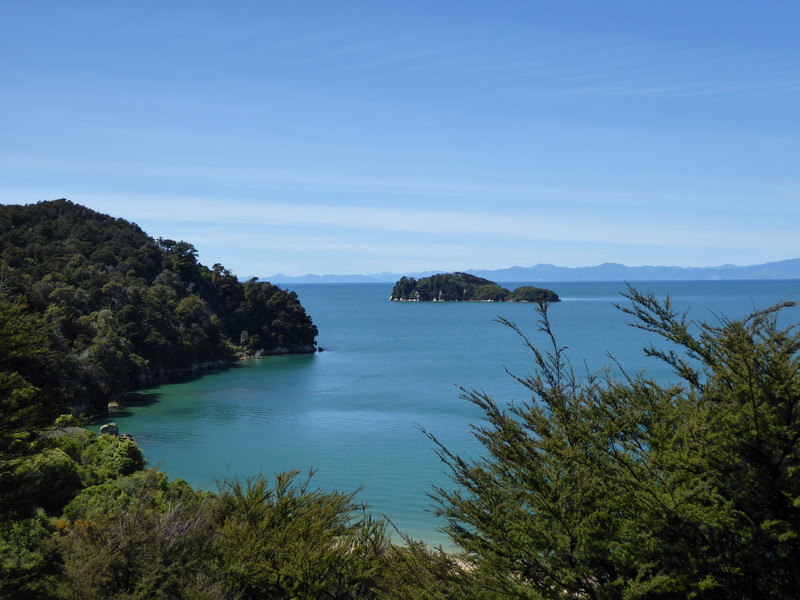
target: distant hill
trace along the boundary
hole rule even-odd
[[[497,282],[526,282],[545,281],[549,282],[594,281],[619,281],[742,280],[775,279],[800,279],[800,258],[755,265],[745,266],[726,265],[711,267],[646,266],[630,267],[616,263],[605,263],[597,266],[572,268],[543,264],[530,267],[513,267],[496,270],[469,270],[465,272]],[[401,278],[400,274],[380,273],[365,275],[307,275],[294,277],[281,274],[260,278],[275,283],[392,283]],[[405,275],[421,278],[444,272],[443,270],[413,273]]]
[[[650,266],[630,267],[616,263],[606,263],[592,267],[567,268],[550,265],[538,265],[531,267],[514,267],[493,271],[482,271],[474,270],[469,272],[481,276],[491,276],[497,281],[642,281],[669,280],[720,280],[743,279],[800,279],[800,258],[757,265],[745,266],[725,265],[714,267],[694,267]]]

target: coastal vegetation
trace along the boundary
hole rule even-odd
[[[163,473],[146,467],[140,450],[133,441],[108,434],[97,436],[70,417],[62,417],[52,426],[25,438],[27,457],[4,438],[2,462],[2,504],[0,508],[0,599],[199,598],[374,598],[381,566],[391,553],[384,522],[372,519],[350,493],[330,492],[310,488],[310,478],[298,482],[296,472],[276,475],[270,483],[263,475],[240,481],[222,481],[216,493],[197,491],[181,480],[169,480]],[[17,441],[26,432],[15,431]]]
[[[489,280],[466,273],[457,272],[448,274],[439,274],[418,279],[404,276],[394,285],[390,299],[394,301],[447,301],[500,302],[556,302],[561,301],[556,293],[550,290],[529,286],[524,286],[511,291]]]
[[[109,401],[122,400],[129,389],[170,376],[228,363],[238,355],[314,351],[317,330],[294,293],[255,279],[241,283],[234,274],[218,263],[209,268],[198,262],[196,249],[189,242],[150,237],[135,224],[102,214],[63,199],[22,206],[0,206],[0,294],[5,320],[37,337],[36,352],[3,356],[2,361],[11,361],[12,372],[62,408],[73,407],[76,412],[103,413]]]
[[[122,249],[99,270],[88,245],[70,268],[73,252],[61,257],[53,238],[73,249],[69,236],[44,238],[49,218],[11,219],[18,207],[3,208],[3,274],[0,307],[0,599],[339,599],[463,599],[798,598],[800,585],[800,331],[779,325],[779,317],[795,303],[783,302],[740,319],[697,324],[652,295],[629,288],[621,308],[636,326],[663,340],[647,346],[644,353],[669,364],[677,381],[663,384],[640,374],[576,373],[559,343],[544,300],[533,307],[551,346],[540,349],[512,322],[500,320],[521,336],[532,353],[532,373],[515,375],[530,401],[500,402],[481,390],[463,389],[463,398],[481,408],[483,419],[473,430],[484,451],[481,457],[459,457],[428,432],[455,485],[430,490],[438,514],[458,553],[446,553],[396,533],[386,519],[373,516],[353,492],[314,488],[313,470],[219,481],[215,491],[200,491],[149,466],[135,440],[112,431],[96,435],[70,409],[125,390],[158,364],[165,370],[205,357],[226,359],[236,352],[294,347],[287,337],[253,323],[235,341],[230,337],[248,318],[242,306],[269,306],[270,299],[248,301],[247,285],[199,266],[189,246],[175,253],[178,242],[155,242],[130,225],[63,201],[36,205],[35,210],[70,216],[79,242],[84,220],[110,231],[94,239],[109,243],[127,235],[141,241],[142,253],[128,262],[124,282],[138,292],[103,293],[130,255]],[[163,353],[145,355],[125,314],[143,307],[148,339],[165,327]],[[146,302],[150,288],[159,286],[162,298],[176,313],[159,312]],[[183,356],[190,341],[208,340],[201,354]],[[12,238],[31,244],[22,254],[6,245]],[[233,287],[227,293],[211,294],[223,280]],[[62,268],[56,269],[37,270],[39,259]],[[135,306],[124,294],[141,294]],[[151,268],[134,267],[150,256]],[[297,319],[311,333],[310,319]]]
[[[503,321],[521,335],[533,354],[534,373],[516,377],[530,394],[527,402],[503,406],[482,390],[464,390],[464,398],[481,408],[485,421],[474,430],[487,455],[479,459],[463,458],[436,444],[457,486],[433,492],[450,538],[470,557],[471,577],[504,598],[792,598],[800,597],[800,350],[798,326],[779,327],[778,315],[795,304],[787,301],[737,320],[720,318],[718,323],[692,323],[666,300],[628,288],[629,303],[618,307],[633,318],[633,326],[661,337],[665,348],[650,344],[644,352],[669,364],[680,383],[662,384],[639,372],[616,379],[608,372],[578,376],[555,339],[544,303],[538,306],[540,330],[550,337],[550,350],[537,349],[514,323]]]

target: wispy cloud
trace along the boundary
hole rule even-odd
[[[615,38],[599,36],[570,40],[542,33],[511,35],[508,39],[484,38],[479,35],[460,39],[456,34],[435,39],[416,36],[412,39],[396,38],[348,43],[332,47],[327,59],[319,58],[334,72],[375,72],[385,76],[389,73],[410,83],[421,83],[430,79],[452,86],[454,91],[464,88],[481,89],[481,95],[503,94],[512,90],[525,96],[541,96],[658,97],[662,99],[719,96],[760,96],[800,93],[800,79],[793,64],[778,61],[768,54],[741,53],[732,54],[728,47],[698,49],[664,41],[631,43]]]
[[[797,184],[798,131],[795,106],[800,103],[795,7],[768,12],[735,5],[721,13],[716,7],[588,6],[578,14],[558,3],[521,3],[495,10],[451,2],[439,7],[416,2],[381,6],[319,3],[319,11],[295,4],[185,10],[166,5],[152,10],[83,10],[53,5],[53,19],[43,21],[35,9],[15,7],[2,27],[1,47],[13,53],[0,106],[5,118],[0,148],[0,202],[15,203],[63,197],[141,224],[150,234],[179,237],[213,250],[209,260],[256,261],[261,248],[269,251],[271,268],[319,271],[315,265],[340,260],[350,273],[365,270],[357,264],[399,264],[405,257],[422,267],[426,254],[463,269],[484,259],[501,266],[531,259],[562,263],[584,257],[631,262],[703,264],[715,256],[757,262],[765,252],[795,256],[800,207]],[[65,22],[75,34],[67,48],[54,33]]]
[[[796,242],[796,231],[790,225],[786,229],[764,228],[752,222],[737,226],[719,219],[717,215],[691,215],[675,212],[655,218],[650,211],[629,212],[605,219],[597,213],[583,215],[566,212],[532,210],[516,213],[499,213],[490,207],[482,211],[428,210],[398,207],[261,203],[234,201],[221,202],[205,198],[171,197],[136,198],[135,209],[131,209],[132,197],[114,196],[95,202],[86,197],[87,203],[101,209],[112,206],[116,214],[133,213],[138,220],[179,223],[212,224],[218,228],[243,229],[257,227],[279,232],[291,229],[292,235],[301,236],[310,232],[323,239],[335,232],[338,236],[361,235],[365,232],[449,240],[466,237],[489,246],[495,240],[508,240],[593,243],[614,243],[630,246],[724,247],[734,245],[760,245],[767,242],[774,247],[792,248]]]
[[[729,207],[732,201],[740,200],[743,207],[750,198],[746,192],[727,191],[727,196],[721,200],[691,188],[662,190],[657,185],[640,189],[636,186],[598,187],[494,184],[489,182],[481,183],[452,176],[426,177],[372,177],[351,173],[253,167],[235,167],[215,165],[192,165],[176,163],[134,162],[99,160],[75,160],[58,158],[0,155],[0,168],[44,174],[50,179],[59,174],[73,176],[80,173],[87,182],[96,174],[113,180],[115,176],[125,179],[133,177],[143,181],[168,180],[173,188],[176,181],[185,181],[188,188],[203,187],[204,182],[212,182],[228,191],[215,192],[202,196],[153,194],[149,192],[136,193],[114,188],[103,194],[80,190],[83,197],[103,202],[114,196],[136,204],[170,198],[179,204],[237,202],[256,205],[264,198],[281,198],[287,203],[295,201],[296,192],[310,191],[361,198],[365,204],[379,204],[385,199],[396,205],[414,204],[417,197],[423,198],[426,206],[456,203],[454,207],[462,206],[469,200],[484,200],[499,208],[512,209],[520,203],[545,202],[544,210],[573,209],[589,209],[603,202],[603,211],[612,212],[616,209],[638,210],[645,201],[649,209],[710,207],[719,200]],[[32,197],[29,190],[21,189],[17,195],[10,187],[0,191],[6,197],[5,202],[28,202],[50,198],[38,196]],[[237,190],[244,184],[259,187],[259,194],[244,194]],[[55,193],[60,196],[67,193],[62,189]],[[321,203],[333,202],[328,196]]]

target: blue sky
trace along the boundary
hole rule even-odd
[[[150,234],[193,242],[205,264],[220,262],[240,275],[404,272],[501,268],[546,263],[575,267],[616,261],[629,265],[743,265],[800,257],[800,4],[789,2],[587,2],[534,0],[523,2],[62,2],[0,2],[0,204],[21,204],[62,197],[137,223]]]

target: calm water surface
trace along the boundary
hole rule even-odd
[[[320,487],[350,491],[361,488],[358,497],[375,512],[388,515],[402,531],[433,543],[447,545],[426,496],[432,485],[449,484],[431,443],[419,429],[430,431],[451,449],[475,457],[481,451],[470,435],[470,424],[480,421],[478,410],[459,397],[459,386],[484,389],[500,401],[525,400],[525,390],[504,371],[526,374],[531,369],[530,355],[517,335],[494,321],[499,316],[517,322],[538,345],[546,343],[538,332],[532,305],[476,303],[395,303],[388,301],[391,284],[309,284],[292,286],[320,330],[318,343],[326,351],[312,355],[273,357],[243,362],[232,368],[183,383],[160,386],[140,393],[141,405],[122,409],[113,416],[122,431],[134,435],[152,464],[196,486],[215,490],[215,478],[248,476],[261,471],[269,475],[283,470],[317,468],[313,481]],[[641,348],[651,337],[625,324],[630,320],[612,304],[628,302],[618,294],[626,287],[620,283],[537,283],[555,290],[564,300],[549,310],[553,328],[577,370],[595,370],[607,365],[610,352],[632,373],[646,368],[651,376],[668,379],[669,373],[660,363],[642,357]],[[680,309],[688,308],[694,320],[715,320],[717,314],[735,318],[800,292],[800,281],[761,282],[663,282],[636,285],[662,296],[669,292]],[[800,311],[791,308],[784,317],[797,323]]]

